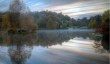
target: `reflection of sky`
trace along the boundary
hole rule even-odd
[[[109,1],[110,0],[24,0],[25,4],[32,10],[30,11],[39,11],[46,10],[53,11],[58,13],[62,12],[63,14],[68,15],[71,17],[78,18],[91,16],[95,14],[101,14],[103,11],[108,9]],[[0,9],[5,9],[5,7],[9,0],[5,1],[7,0],[0,0],[0,6],[1,8]]]
[[[80,50],[81,53],[86,52],[90,53],[94,53],[94,48],[92,47],[94,43],[94,40],[87,39],[79,38],[72,38],[74,39],[70,39],[68,42],[64,42],[61,46],[59,45],[54,45],[56,46],[52,45],[54,46],[50,46],[50,48],[55,48],[60,49],[58,48],[63,49],[65,50],[66,49],[72,50],[70,51],[74,50],[75,52],[79,52]]]
[[[33,48],[31,52],[31,56],[27,59],[28,58],[24,59],[27,61],[23,63],[26,64],[91,64],[89,63],[98,64],[108,64],[108,58],[109,60],[108,53],[106,54],[99,54],[95,52],[95,50],[92,45],[93,45],[94,40],[80,38],[76,37],[77,38],[70,39],[69,41],[65,42],[64,41],[62,45],[58,45],[48,46],[48,48],[40,46],[33,46]],[[12,64],[12,62],[10,56],[7,55],[11,55],[9,53],[10,46],[8,47],[9,46],[4,47],[0,46],[0,64]],[[19,51],[20,50],[15,49],[17,50],[13,52]],[[24,48],[24,51],[20,51],[23,52],[26,52]],[[27,45],[26,49],[29,49]],[[13,51],[14,47],[12,50]],[[16,58],[15,60],[17,60]],[[26,56],[26,53],[25,54]]]

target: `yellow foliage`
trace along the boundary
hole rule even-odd
[[[10,23],[8,14],[4,14],[2,17],[2,30],[5,29],[10,29],[11,28],[11,24]]]

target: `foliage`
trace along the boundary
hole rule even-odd
[[[26,7],[24,3],[22,2],[24,1],[18,0],[12,0],[10,3],[8,11],[5,12],[0,15],[0,28],[4,30],[5,30],[9,29],[7,30],[15,33],[16,32],[23,32],[21,31],[25,32],[23,31],[28,32],[32,32],[36,30],[37,28],[37,24],[34,23],[33,20],[34,22],[33,17],[28,7]]]
[[[7,13],[0,13],[0,25],[1,23],[4,24],[1,19],[3,18],[1,17],[5,14],[9,14],[7,18],[7,20],[8,18],[11,25],[11,27],[15,28],[14,27],[16,28],[14,29],[18,28],[27,29],[25,30],[31,29],[29,30],[33,29],[31,30],[42,29],[62,29],[73,28],[77,28],[75,27],[79,28],[82,27],[86,26],[84,27],[95,28],[100,27],[100,25],[103,25],[108,24],[109,16],[109,10],[105,11],[102,15],[96,15],[89,18],[83,17],[85,18],[75,20],[74,18],[70,18],[69,16],[65,15],[64,15],[61,13],[57,13],[49,11],[33,12],[31,12],[27,14],[22,15],[24,14],[20,14],[14,13],[14,14],[6,12]],[[19,20],[20,19],[22,20]]]
[[[107,12],[106,10],[102,16],[102,23],[109,23],[109,18],[110,14],[109,16],[109,10],[107,10]]]
[[[2,17],[2,27],[1,25],[2,29],[1,27],[2,30],[7,29],[9,30],[11,28],[11,24],[10,23],[8,14],[4,14]]]
[[[55,22],[50,18],[49,17],[47,24],[46,28],[47,27],[49,29],[55,29],[57,27],[57,23]]]
[[[97,27],[97,32],[104,33],[109,32],[109,10],[108,10],[106,11],[102,14],[102,15],[100,19],[102,21],[98,24],[96,24],[100,27]]]
[[[96,26],[96,22],[93,18],[92,20],[90,20],[89,24],[89,28],[95,28]]]
[[[57,13],[49,11],[44,11],[40,12],[34,12],[32,13],[34,17],[34,19],[36,23],[36,25],[37,23],[39,28],[37,29],[63,29],[71,27],[73,27],[73,22],[77,21],[72,19],[68,16],[67,15],[63,15],[62,13]]]

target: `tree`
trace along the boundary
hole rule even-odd
[[[109,18],[110,14],[109,16],[109,10],[107,10],[107,12],[106,10],[102,16],[102,23],[105,24],[105,23],[109,23]]]
[[[49,18],[47,24],[47,28],[50,29],[55,29],[57,26],[56,22],[54,20],[53,22],[51,18]]]
[[[2,17],[2,30],[7,29],[9,30],[11,28],[11,24],[10,23],[8,14],[4,14]]]
[[[102,16],[102,21],[100,25],[100,28],[97,28],[101,30],[102,31],[98,31],[103,34],[109,32],[109,10],[108,10],[104,12]]]
[[[102,16],[102,22],[101,26],[102,32],[101,32],[103,36],[102,40],[102,44],[103,48],[107,50],[108,52],[109,50],[109,24],[110,26],[109,22],[109,18],[110,14],[109,16],[109,10],[108,10],[104,12]]]
[[[98,26],[102,23],[102,18],[101,20],[102,16],[100,15],[96,15],[97,16],[94,16],[95,21],[96,20],[97,27]]]
[[[2,19],[2,13],[0,13],[0,29],[1,31]]]
[[[88,23],[89,28],[96,28],[96,20],[92,19],[91,21],[90,19],[89,25]]]
[[[70,27],[72,27],[74,22],[74,19],[73,19],[66,15],[64,15],[61,13],[57,13],[49,11],[43,11],[39,12],[34,12],[32,13],[34,17],[35,21],[38,25],[39,29],[53,29],[53,28],[48,27],[50,26],[49,23],[52,24],[56,24],[50,27],[56,26],[54,29],[64,29]],[[47,24],[48,24],[48,25],[47,26]]]
[[[21,31],[27,32],[31,32],[35,31],[35,30],[37,26],[37,24],[35,27],[35,25],[32,14],[31,13],[28,7],[26,7],[22,0],[12,0],[11,4],[10,4],[8,12],[9,14],[11,25],[12,28],[14,32],[23,32]]]

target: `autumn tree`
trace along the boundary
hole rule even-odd
[[[11,28],[11,24],[10,23],[8,14],[4,14],[2,17],[2,30],[7,29],[9,30]]]
[[[12,2],[10,4],[8,12],[9,14],[11,25],[14,31],[17,32],[15,31],[20,32],[24,31],[27,32],[31,32],[35,30],[36,30],[37,27],[34,22],[33,16],[31,14],[30,10],[23,2],[23,0],[12,0]]]

